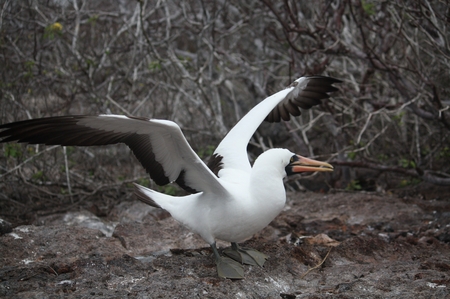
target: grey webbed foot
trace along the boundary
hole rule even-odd
[[[217,250],[215,243],[211,245],[214,254],[217,270],[218,276],[223,278],[236,279],[243,279],[244,277],[244,270],[243,265],[228,257],[222,256],[220,256]]]
[[[269,256],[256,250],[249,248],[241,247],[236,244],[238,243],[232,243],[232,246],[223,250],[223,253],[229,257],[243,264],[258,266],[262,267]]]
[[[244,277],[244,269],[242,265],[230,258],[221,256],[216,260],[217,272],[219,277],[233,279],[243,279]]]

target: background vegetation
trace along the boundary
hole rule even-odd
[[[268,147],[286,147],[301,154],[332,162],[338,169],[325,178],[326,185],[316,185],[299,177],[289,183],[289,189],[301,188],[300,183],[308,188],[383,191],[424,182],[450,186],[450,44],[450,1],[413,0],[403,1],[338,0],[334,1],[204,0],[115,1],[57,0],[2,0],[0,6],[0,123],[55,115],[114,113],[168,119],[179,123],[195,150],[206,159],[224,135],[249,109],[269,95],[288,85],[299,76],[321,74],[341,78],[340,91],[322,105],[287,123],[263,125],[254,137],[249,148],[251,159]],[[0,146],[0,215],[16,222],[32,217],[36,210],[65,210],[80,204],[95,209],[99,215],[117,202],[133,198],[129,183],[135,181],[147,185],[152,185],[144,171],[125,146],[86,148],[29,146],[10,143]],[[177,193],[179,189],[170,186],[161,188],[166,192]]]

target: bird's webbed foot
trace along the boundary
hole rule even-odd
[[[232,246],[223,250],[223,253],[230,258],[243,264],[258,266],[262,267],[269,256],[256,250],[249,248],[241,247],[236,243],[232,243]]]
[[[244,270],[243,265],[228,257],[224,256],[220,256],[218,252],[215,244],[212,244],[211,246],[213,250],[217,269],[218,276],[223,278],[236,279],[243,279],[244,277]]]

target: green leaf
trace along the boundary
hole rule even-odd
[[[362,7],[366,14],[369,14],[367,15],[371,16],[375,14],[375,4],[373,2],[369,1],[362,0],[361,3],[362,3]]]
[[[362,187],[359,181],[360,180],[353,180],[347,185],[346,190],[353,191],[357,191],[362,190]]]
[[[5,144],[4,151],[5,158],[6,157],[18,158],[20,157],[24,154],[23,153],[21,145],[14,143],[10,143],[12,144]]]

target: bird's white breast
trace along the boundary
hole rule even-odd
[[[210,214],[211,219],[210,223],[214,223],[211,229],[211,233],[218,239],[231,242],[240,242],[250,237],[265,227],[280,213],[284,206],[286,197],[282,179],[261,175],[254,178],[248,176],[235,176],[232,182],[225,182],[224,185],[229,186],[228,190],[233,190],[229,199],[225,201],[221,204],[213,207]]]

